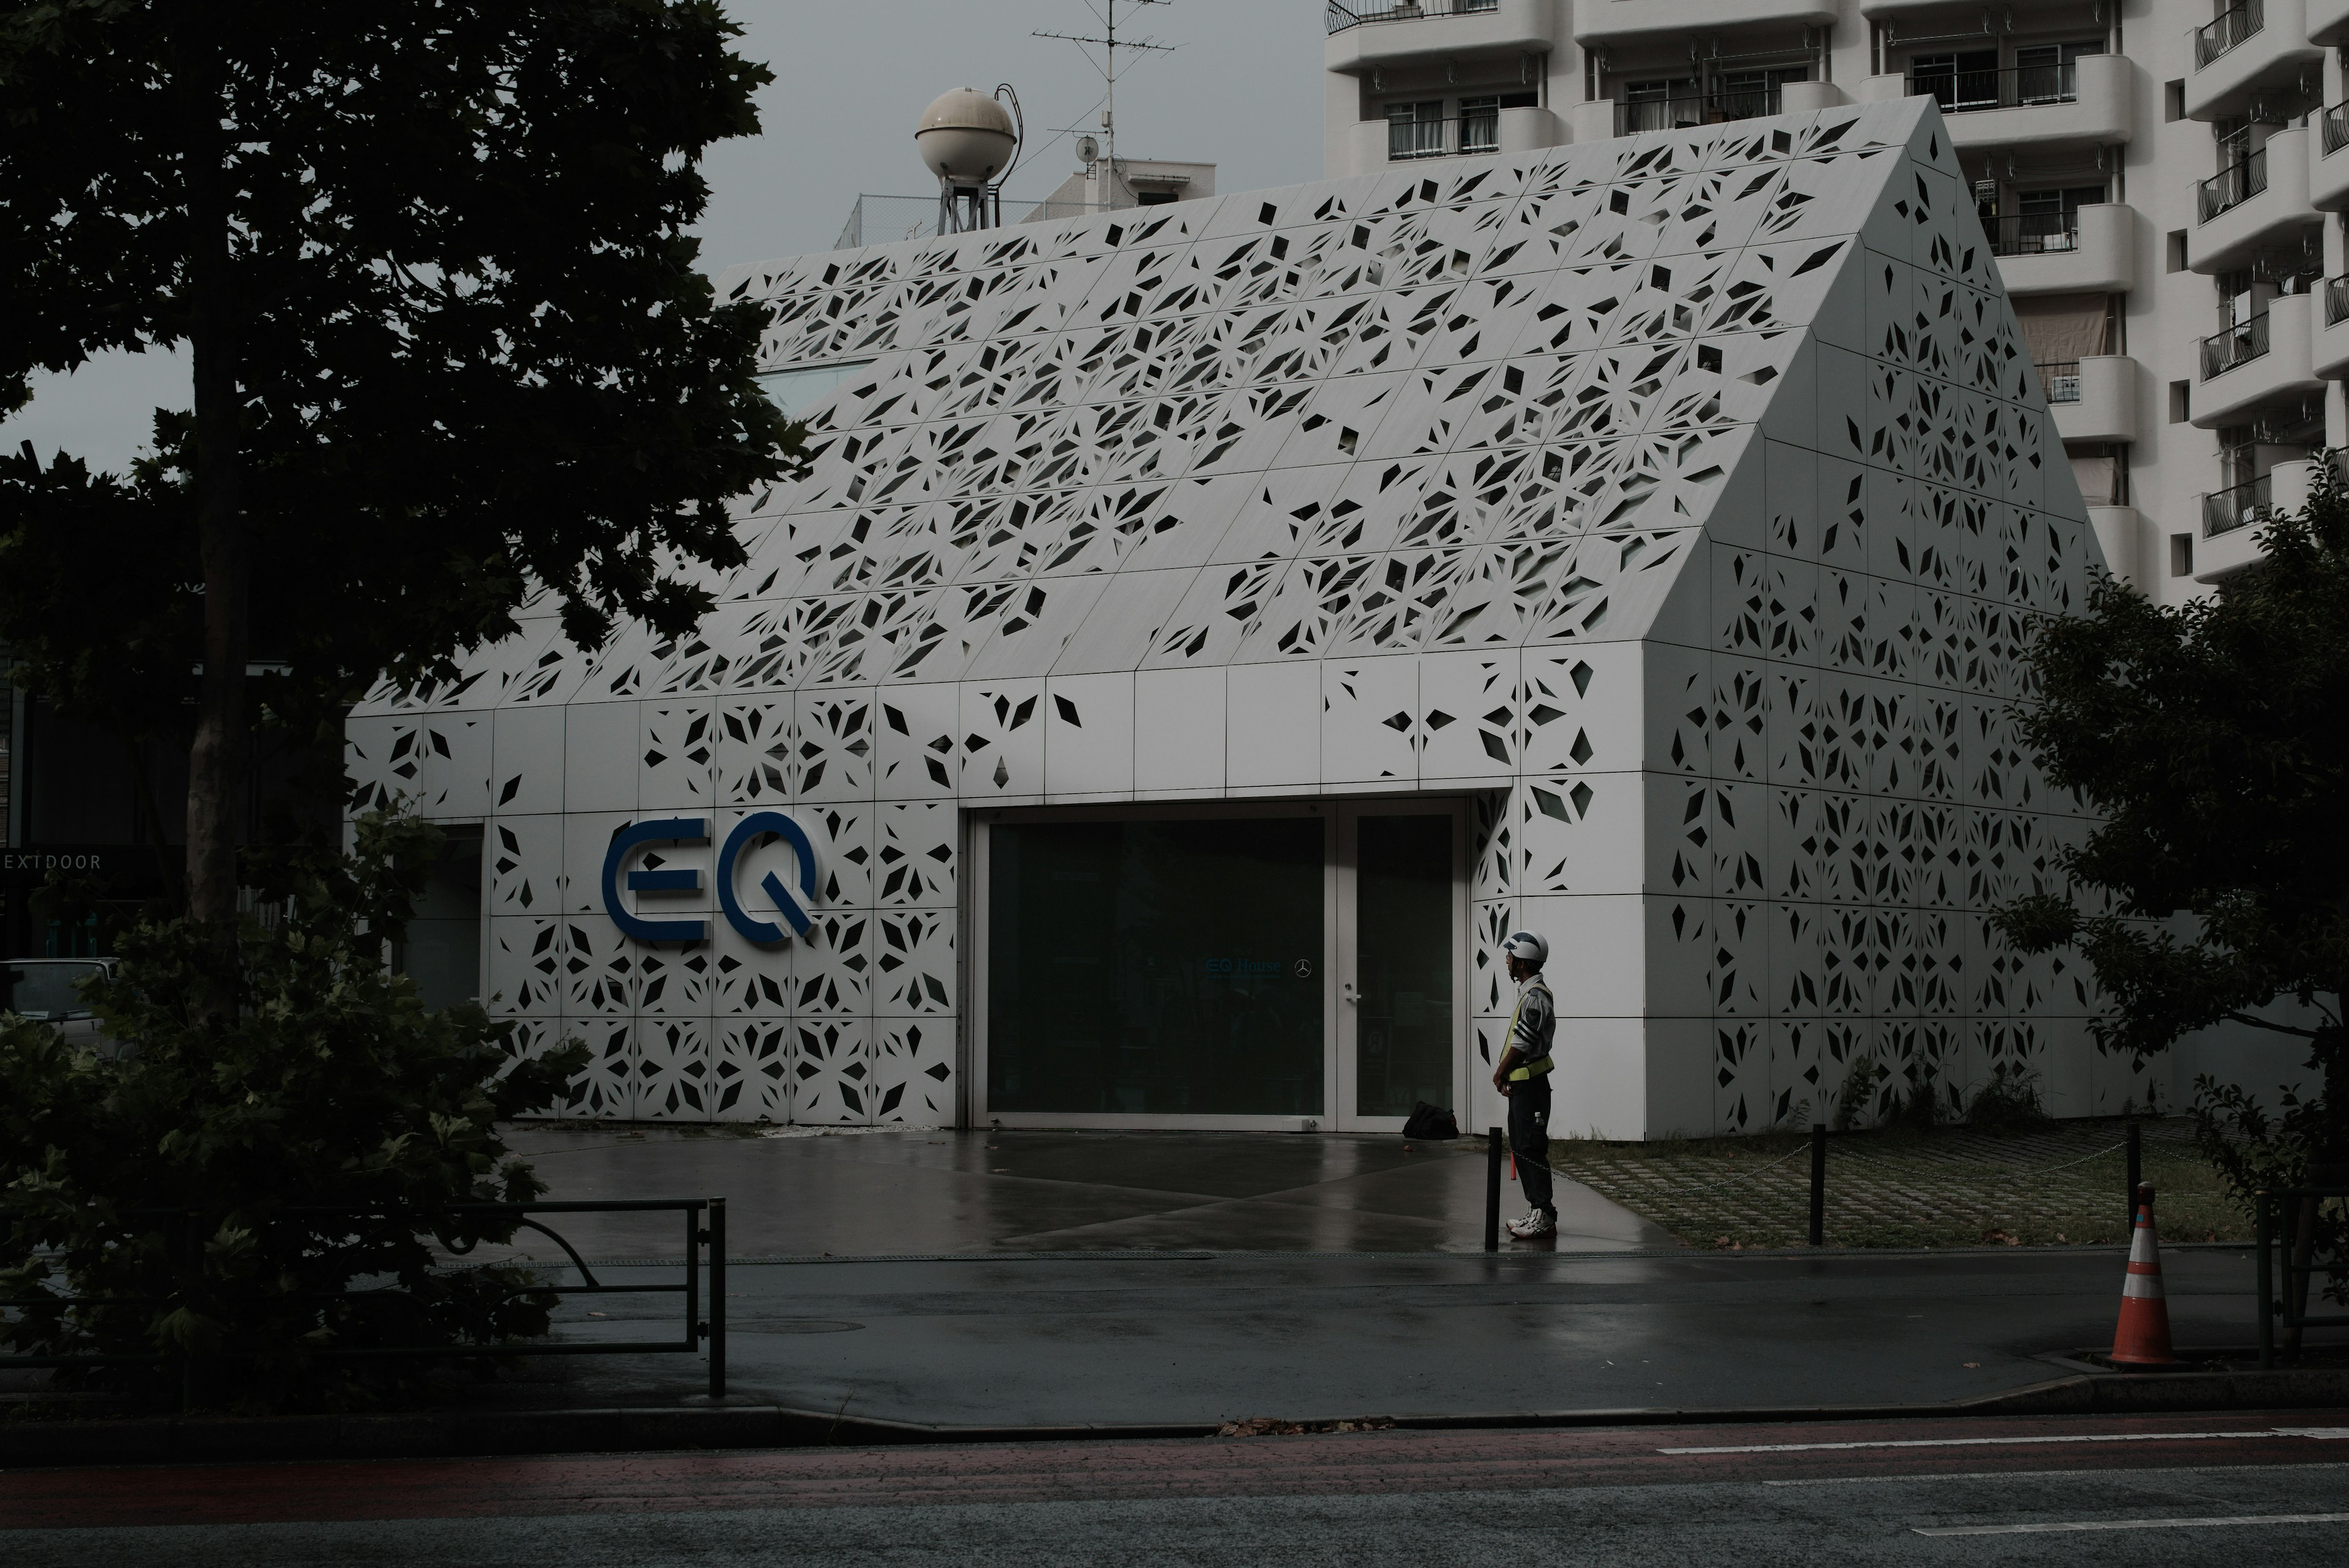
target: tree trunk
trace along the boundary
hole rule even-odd
[[[204,600],[204,650],[196,726],[191,746],[186,824],[188,909],[193,919],[226,929],[237,911],[236,807],[244,747],[249,566],[241,492],[240,320],[235,296],[229,206],[229,149],[221,129],[223,108],[216,55],[211,78],[193,82],[187,167],[190,248],[191,331],[195,421],[195,492]]]

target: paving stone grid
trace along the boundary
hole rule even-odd
[[[1826,1179],[1826,1236],[1829,1246],[1865,1247],[2084,1244],[2118,1242],[2126,1236],[2126,1122],[2106,1118],[1999,1134],[1963,1128],[1886,1128],[1830,1138]],[[1729,1248],[1797,1245],[1807,1239],[1810,1168],[1807,1135],[1626,1144],[1561,1138],[1551,1144],[1554,1168],[1694,1244]],[[2251,1227],[2195,1147],[2189,1120],[2165,1117],[2141,1122],[2144,1179],[2157,1185],[2157,1227],[2168,1240],[2248,1241]]]

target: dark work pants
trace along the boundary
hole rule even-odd
[[[1550,1075],[1547,1074],[1510,1085],[1507,1125],[1510,1147],[1516,1158],[1517,1177],[1529,1206],[1555,1214],[1552,1178],[1547,1162],[1547,1129],[1552,1099]]]

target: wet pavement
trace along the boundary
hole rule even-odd
[[[750,1137],[663,1129],[562,1129],[520,1126],[510,1136],[561,1200],[726,1196],[730,1254],[739,1257],[866,1256],[1008,1251],[1171,1250],[1344,1252],[1475,1251],[1481,1249],[1486,1160],[1481,1141],[1408,1142],[1395,1136],[1133,1132],[869,1132]],[[1578,1251],[1671,1247],[1673,1237],[1583,1186],[1559,1183],[1560,1248]],[[648,1217],[579,1217],[558,1226],[589,1258],[678,1254],[678,1221]],[[1525,1212],[1518,1189],[1504,1180],[1504,1216]]]
[[[2110,1341],[2125,1270],[2118,1249],[1737,1254],[1689,1248],[1584,1188],[1561,1186],[1558,1242],[1481,1252],[1485,1160],[1480,1143],[1409,1144],[1395,1137],[1067,1132],[891,1132],[748,1137],[656,1129],[523,1127],[512,1136],[563,1199],[727,1197],[730,1399],[946,1427],[1072,1426],[1611,1410],[1705,1410],[1940,1404],[2066,1376],[2041,1355]],[[543,1360],[501,1395],[521,1403],[595,1407],[677,1404],[707,1387],[704,1359],[680,1354]],[[2254,1331],[2248,1249],[2170,1249],[2169,1303],[2181,1345],[2245,1345]],[[557,1221],[607,1285],[676,1281],[682,1247],[675,1216],[566,1216]],[[563,1337],[642,1341],[676,1333],[677,1296],[572,1296],[557,1314]],[[524,1237],[534,1260],[563,1262],[543,1241]]]
[[[950,1427],[1055,1426],[1613,1410],[1779,1409],[1829,1405],[1918,1406],[1993,1394],[2071,1375],[2038,1355],[2111,1341],[2127,1261],[2119,1249],[1806,1255],[1527,1253],[1348,1256],[1264,1253],[1060,1254],[736,1265],[728,1275],[730,1395],[745,1402]],[[2245,1249],[2176,1249],[2167,1255],[2169,1306],[2181,1345],[2242,1345],[2252,1334],[2251,1267]],[[533,1376],[560,1380],[564,1401],[591,1406],[668,1403],[702,1388],[699,1357],[567,1360]],[[564,1305],[561,1332],[581,1337],[641,1338],[676,1313],[676,1299],[607,1297]],[[600,1269],[605,1282],[651,1282],[666,1270]]]

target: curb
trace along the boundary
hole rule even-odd
[[[616,1408],[533,1412],[458,1412],[291,1417],[160,1417],[110,1421],[28,1421],[0,1426],[0,1468],[20,1468],[314,1460],[367,1460],[674,1450],[1163,1439],[1214,1437],[1221,1423],[1124,1423],[1010,1427],[941,1427],[768,1406],[714,1406],[698,1408]],[[1690,1408],[1662,1407],[1355,1417],[1408,1430],[1525,1429],[1622,1426],[2349,1407],[2349,1370],[2262,1371],[2137,1376],[2077,1375],[1949,1404]],[[1300,1422],[1312,1429],[1334,1427],[1332,1418]]]

